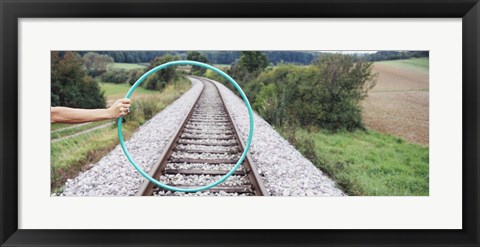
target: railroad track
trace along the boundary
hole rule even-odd
[[[181,188],[195,188],[210,184],[218,180],[232,169],[239,159],[244,150],[245,145],[238,135],[238,131],[219,91],[215,84],[207,79],[199,77],[192,77],[204,83],[203,89],[189,113],[183,120],[177,132],[170,141],[167,147],[163,152],[159,161],[152,169],[150,175],[161,182],[173,186]],[[182,193],[169,191],[159,187],[147,180],[141,186],[138,195],[145,196],[192,195],[253,196],[265,196],[267,192],[249,154],[248,154],[243,163],[226,181],[205,191],[194,193]]]

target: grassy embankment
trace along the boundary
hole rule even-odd
[[[117,129],[113,121],[107,120],[105,121],[81,125],[51,124],[52,134],[52,140],[57,138],[64,137],[65,139],[51,143],[51,185],[52,191],[59,191],[66,179],[74,177],[77,173],[88,168],[89,164],[96,162],[102,157],[113,149],[118,143]],[[126,121],[123,126],[123,133],[126,139],[130,138],[137,128],[180,96],[184,92],[190,88],[191,84],[186,78],[181,77],[175,83],[168,86],[161,92],[146,90],[142,88],[137,89],[132,100],[131,113],[126,117]],[[103,90],[108,102],[123,97],[128,90],[130,86],[126,84],[100,83]],[[70,136],[75,134],[104,124],[109,122],[113,123],[111,125],[75,136]]]
[[[102,121],[89,123],[72,125],[73,124],[58,124],[59,125],[64,127],[60,128],[56,126],[57,124],[53,124],[51,125],[52,127],[51,136],[51,140],[53,140],[61,138],[65,138],[72,135],[76,134],[80,132],[88,130],[98,126],[104,125],[108,123],[113,123],[113,121],[111,120],[106,120]]]
[[[118,99],[123,98],[130,88],[131,86],[127,84],[117,84],[105,82],[99,82],[101,87],[103,91],[104,90],[107,102],[107,105],[113,104],[114,101]],[[148,90],[142,87],[137,87],[134,93],[131,97],[132,100],[136,100],[158,94],[158,91]]]
[[[350,195],[387,196],[429,196],[429,149],[416,144],[408,143],[401,139],[393,136],[373,131],[362,131],[329,133],[322,131],[308,131],[300,128],[295,135],[295,141],[290,140],[297,148],[301,152],[319,168],[328,174]],[[281,134],[288,138],[288,133]]]

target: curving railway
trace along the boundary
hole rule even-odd
[[[235,165],[244,150],[244,143],[239,137],[237,129],[220,93],[216,85],[207,79],[199,77],[194,77],[205,85],[192,108],[182,121],[178,129],[163,152],[159,160],[151,170],[150,175],[161,182],[173,186],[181,188],[194,188],[206,185],[218,180],[230,171]],[[215,195],[228,196],[264,196],[268,195],[266,190],[249,153],[243,163],[226,181],[208,190],[194,193],[182,193],[165,190],[146,180],[139,189],[138,196],[171,196],[196,195],[211,196]]]

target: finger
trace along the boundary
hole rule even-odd
[[[128,98],[124,98],[119,100],[124,104],[129,104],[130,103],[130,99]]]

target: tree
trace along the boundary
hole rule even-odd
[[[107,55],[102,55],[92,52],[87,52],[83,57],[84,62],[89,75],[93,76],[97,76],[102,74],[106,72],[107,68],[108,65],[114,62],[113,58]]]
[[[321,110],[321,114],[317,116],[318,125],[324,128],[335,131],[339,129],[343,129],[352,130],[358,128],[363,128],[360,103],[367,95],[368,91],[374,87],[376,82],[376,74],[372,73],[372,63],[364,62],[360,61],[354,62],[351,56],[337,54],[335,55],[321,58],[315,64],[319,71],[318,76],[315,81],[318,86],[304,90],[304,97],[318,97],[318,106]]]
[[[255,100],[252,105],[258,112],[267,122],[275,124],[279,124],[278,114],[277,116],[279,105],[278,98],[278,92],[276,84],[272,83],[267,85],[260,83],[260,90]]]
[[[73,52],[66,52],[62,58],[59,54],[59,52],[51,52],[51,106],[64,106],[80,108],[101,108],[105,107],[105,100],[103,95],[97,82],[87,75],[86,68],[82,58],[77,54]]]
[[[206,57],[199,52],[195,51],[191,51],[193,52],[188,52],[187,56],[187,60],[197,61],[200,62],[204,63],[208,63],[209,61]],[[206,68],[201,67],[197,66],[192,66],[191,71],[192,74],[197,75],[204,75],[206,71]]]
[[[376,76],[372,71],[372,64],[359,61],[355,62],[351,56],[337,55],[323,56],[314,65],[301,67],[290,64],[282,64],[272,69],[268,69],[259,74],[256,78],[248,82],[244,88],[252,103],[252,107],[266,120],[273,125],[282,127],[299,125],[303,127],[320,127],[327,130],[336,131],[341,129],[352,130],[363,127],[360,102],[367,96],[367,92],[374,86]]]
[[[138,69],[136,70],[130,70],[129,74],[128,75],[127,82],[131,85],[132,85],[146,72],[142,69]]]
[[[250,73],[262,71],[264,69],[268,66],[268,60],[266,55],[259,51],[242,51],[240,55],[240,56],[238,64],[239,66],[244,68]]]
[[[157,72],[149,76],[143,84],[145,88],[152,90],[160,90],[164,88],[166,84],[172,80],[176,77],[176,67],[168,67]],[[167,54],[160,57],[156,57],[151,63],[147,69],[148,71],[159,65],[166,63],[171,61],[178,60],[178,57],[170,54]]]
[[[129,75],[128,71],[124,70],[125,69],[121,69],[119,70],[109,70],[103,74],[102,73],[101,80],[104,82],[109,83],[122,84],[128,81]]]

